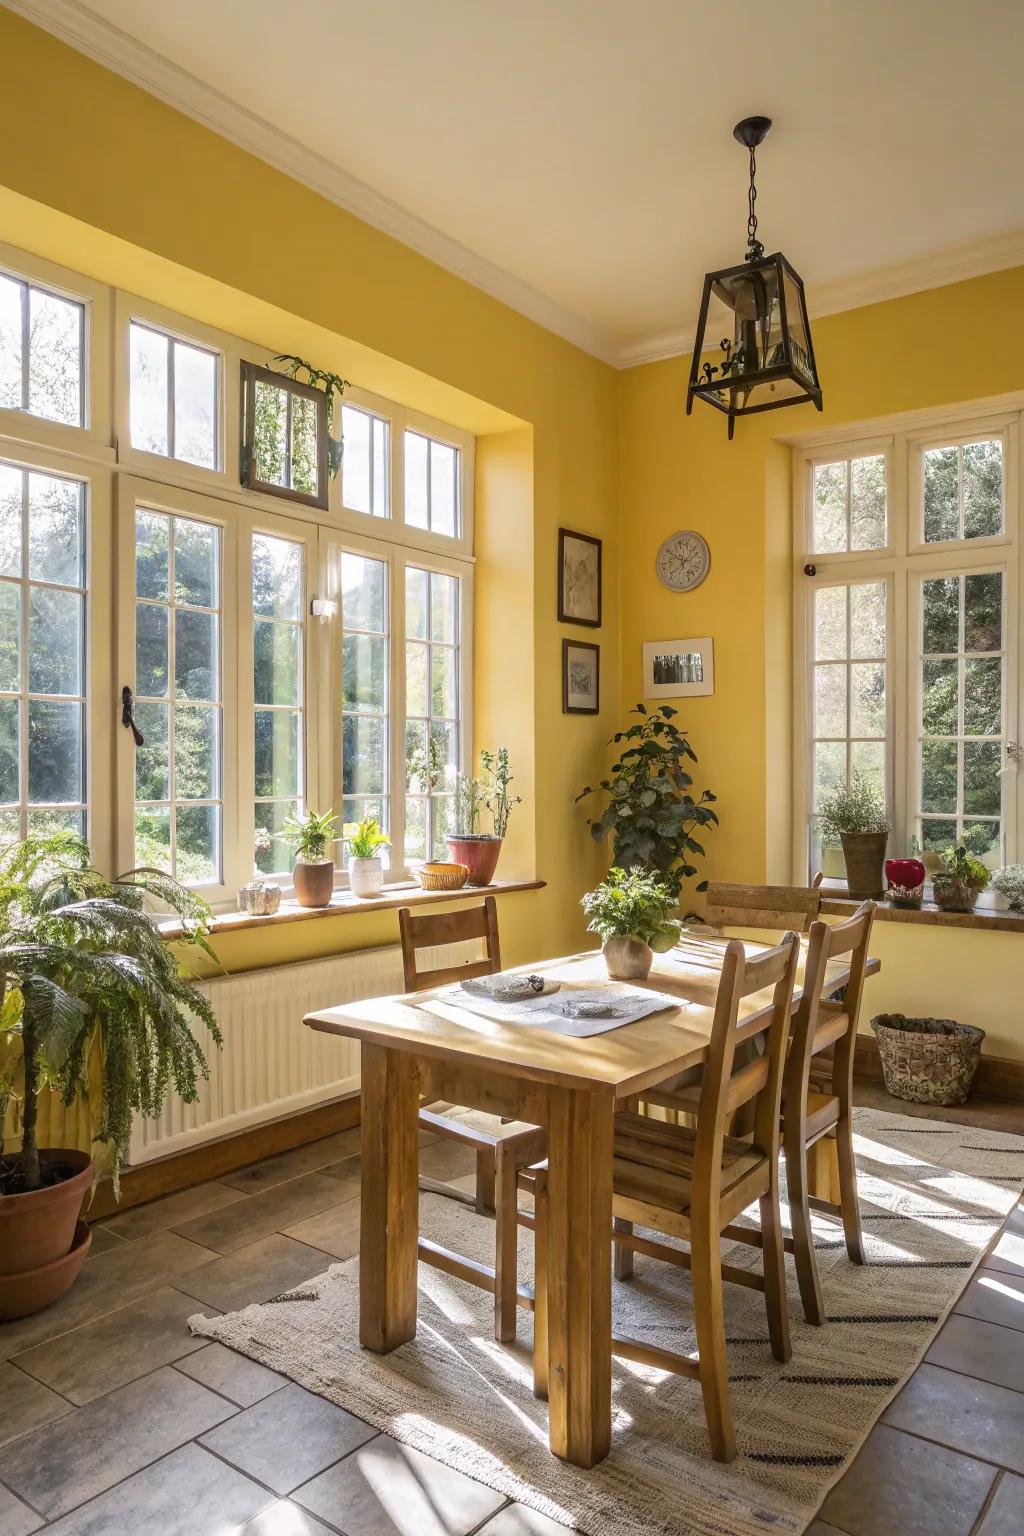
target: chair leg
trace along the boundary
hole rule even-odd
[[[517,1313],[517,1251],[518,1231],[517,1208],[517,1168],[515,1160],[503,1146],[495,1152],[495,1225],[496,1231],[494,1307],[495,1337],[500,1343],[515,1340]]]
[[[787,1362],[792,1356],[785,1272],[785,1254],[780,1213],[778,1184],[776,1175],[772,1190],[759,1201],[762,1242],[764,1284],[769,1334],[774,1357],[781,1362]]]
[[[548,1395],[548,1276],[547,1269],[549,1206],[546,1170],[539,1170],[536,1175],[534,1194],[534,1307],[533,1390],[537,1398],[546,1399]]]
[[[800,1295],[805,1317],[808,1323],[821,1327],[825,1320],[825,1313],[813,1244],[810,1210],[808,1199],[808,1157],[811,1149],[805,1148],[799,1126],[783,1131],[788,1197],[795,1263]]]
[[[634,1266],[634,1253],[632,1249],[614,1242],[613,1251],[613,1271],[616,1279],[623,1280],[632,1278]],[[631,1235],[634,1229],[632,1222],[619,1218],[613,1218],[613,1231]]]
[[[478,1149],[476,1156],[476,1201],[477,1209],[480,1214],[494,1214],[495,1208],[496,1153],[493,1149]]]
[[[708,1226],[703,1231],[693,1228],[691,1239],[693,1301],[699,1372],[712,1455],[716,1460],[726,1462],[735,1459],[736,1449],[729,1394],[728,1369],[725,1339],[722,1275],[718,1234]]]
[[[856,1166],[853,1145],[851,1118],[848,1111],[841,1116],[835,1131],[839,1165],[839,1188],[843,1227],[848,1255],[852,1263],[865,1264],[859,1206]]]

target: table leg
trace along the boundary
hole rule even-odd
[[[579,1466],[589,1468],[609,1454],[611,1430],[611,1336],[612,1100],[609,1095],[573,1089],[551,1088],[549,1101],[548,1352],[549,1435],[551,1452]]]
[[[386,1354],[416,1334],[418,1209],[418,1079],[415,1060],[407,1054],[364,1042],[361,1052],[362,1135],[361,1140],[360,1338],[363,1347]]]

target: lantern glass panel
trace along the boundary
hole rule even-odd
[[[803,296],[800,289],[788,271],[784,271],[783,276],[789,346],[789,362],[796,375],[812,385],[816,382],[811,357],[808,326]]]

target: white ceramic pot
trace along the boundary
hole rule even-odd
[[[616,936],[607,940],[602,947],[609,977],[613,979],[632,980],[645,980],[649,975],[654,957],[652,949],[643,940],[630,936]]]
[[[350,857],[349,865],[350,888],[354,895],[361,898],[368,898],[376,896],[381,892],[383,884],[383,863],[380,854],[365,858]]]

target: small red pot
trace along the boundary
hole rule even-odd
[[[480,834],[467,836],[446,836],[448,856],[452,862],[464,865],[469,871],[467,885],[484,886],[492,883],[502,846],[502,839],[489,835]]]

